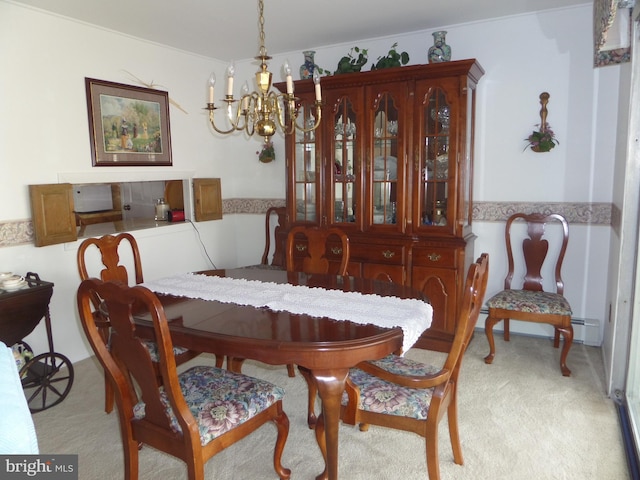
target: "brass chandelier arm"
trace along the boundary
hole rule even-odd
[[[314,103],[316,115],[315,116],[315,121],[313,126],[307,128],[299,126],[296,121],[295,127],[305,133],[308,133],[318,128],[320,124],[322,115],[322,102],[316,100]]]
[[[297,120],[299,116],[299,109],[295,105],[298,98],[288,94],[281,94],[276,96],[277,98],[276,102],[278,122],[283,132],[287,135],[294,133],[295,129],[304,133],[308,133],[318,128],[320,124],[322,115],[322,101],[314,101],[315,111],[315,120],[313,126],[307,127],[304,122],[301,126]],[[286,105],[285,109],[289,116],[289,121],[285,122],[285,117],[282,105]],[[281,99],[283,102],[277,101]]]
[[[232,104],[236,101],[231,99],[226,99],[225,102],[227,102],[227,117],[231,126],[228,130],[224,130],[215,125],[215,112],[218,108],[212,103],[208,103],[206,108],[204,109],[209,110],[209,118],[212,128],[217,132],[221,134],[228,134],[237,131],[245,129],[246,123],[246,113],[245,116],[245,126],[241,125],[241,116],[242,112],[238,108],[235,120],[235,122],[233,118],[232,108]]]

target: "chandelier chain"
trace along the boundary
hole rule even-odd
[[[267,58],[267,51],[265,45],[264,21],[264,0],[259,0],[259,24],[260,34],[259,32],[260,42],[259,57],[263,58]]]

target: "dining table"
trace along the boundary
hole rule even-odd
[[[316,429],[316,442],[326,445],[325,470],[317,476],[317,480],[338,480],[338,436],[342,396],[350,369],[364,361],[379,359],[389,354],[405,352],[430,325],[432,316],[431,305],[424,294],[409,287],[394,283],[356,277],[286,271],[277,268],[241,268],[212,270],[171,276],[141,284],[156,293],[164,308],[174,345],[227,357],[229,369],[239,371],[245,358],[273,365],[295,364],[308,370],[317,387],[321,403],[321,413],[324,430]],[[150,317],[141,312],[134,318],[141,332],[150,332]],[[237,287],[241,290],[241,300],[235,297]],[[349,308],[358,311],[350,318]]]

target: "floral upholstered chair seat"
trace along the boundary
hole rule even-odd
[[[564,296],[559,294],[541,291],[521,290],[504,290],[494,296],[487,301],[487,306],[490,308],[535,313],[557,315],[571,315],[572,313],[569,303]]]
[[[221,369],[204,366],[196,366],[178,375],[179,381],[184,398],[192,414],[198,423],[201,441],[203,446],[212,440],[252,418],[283,398],[284,390],[280,387],[259,379]],[[173,413],[166,394],[161,386],[161,400],[171,419],[172,430],[181,433],[181,428]],[[135,418],[142,419],[145,415],[145,403],[139,402],[134,408]]]
[[[358,408],[362,410],[426,420],[434,388],[422,389],[414,389],[398,385],[381,379],[356,368],[352,368],[349,373],[350,379],[360,389],[360,404]],[[398,375],[415,376],[421,376],[434,374],[440,371],[440,367],[423,364],[407,358],[394,355],[390,355],[382,359],[369,362],[385,370]],[[348,398],[345,392],[342,399],[342,404],[347,406]]]

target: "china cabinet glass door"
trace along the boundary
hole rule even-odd
[[[372,179],[371,204],[373,208],[372,215],[372,224],[377,225],[385,225],[396,224],[397,216],[398,170],[398,110],[393,97],[390,93],[382,93],[378,98],[372,126],[373,132],[372,165],[371,163]]]
[[[447,101],[445,93],[441,88],[434,88],[430,95],[426,97],[422,107],[419,138],[419,146],[422,150],[419,156],[425,162],[419,166],[419,186],[420,196],[418,208],[419,224],[423,226],[448,226],[449,182],[451,173],[450,152],[450,145],[451,133],[450,129],[451,111],[451,106]]]
[[[333,196],[332,200],[333,218],[333,223],[353,223],[357,221],[359,213],[356,209],[356,144],[358,119],[350,99],[345,96],[337,105],[333,118],[334,129],[333,134],[333,163],[330,167],[332,171],[333,183]]]
[[[295,137],[294,170],[295,188],[294,190],[296,211],[295,214],[295,221],[299,221],[316,222],[320,213],[316,211],[317,205],[317,186],[320,179],[317,178],[319,174],[316,163],[316,131],[306,132],[296,130]],[[304,113],[305,125],[312,125],[315,121],[310,101],[308,105],[304,105],[300,108]]]

